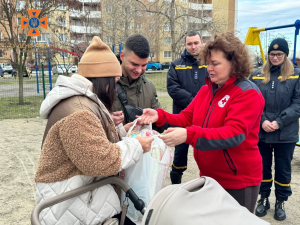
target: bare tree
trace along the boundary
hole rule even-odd
[[[1,12],[3,12],[2,17],[0,20],[0,27],[5,31],[7,38],[3,41],[8,49],[12,49],[12,53],[10,59],[11,63],[17,70],[17,74],[19,82],[19,104],[24,104],[23,95],[23,74],[27,57],[29,52],[33,49],[31,42],[33,37],[27,35],[30,28],[26,28],[22,30],[20,28],[19,19],[21,16],[26,18],[30,17],[27,10],[32,9],[41,9],[41,10],[38,16],[39,19],[50,15],[60,7],[62,3],[60,0],[28,0],[24,1],[16,0],[0,0],[0,4]],[[63,3],[69,5],[76,5],[77,0],[68,0]]]

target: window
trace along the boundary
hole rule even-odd
[[[50,40],[50,33],[41,33],[41,36],[37,36],[37,42],[49,42]]]
[[[169,8],[166,10],[166,13],[170,18],[171,14],[171,8]],[[174,15],[176,15],[176,9],[172,9],[174,10]]]
[[[170,31],[171,29],[170,24],[165,24],[164,27],[164,31]]]
[[[123,8],[123,13],[126,14],[130,14],[131,11],[130,6],[126,6],[128,7]]]
[[[140,24],[142,23],[137,23],[136,26],[136,30],[141,30],[142,25]]]
[[[67,42],[68,40],[68,34],[59,34],[59,41],[62,42]]]
[[[59,10],[66,10],[66,6],[62,4],[59,4],[57,8]]]
[[[18,34],[18,41],[21,42],[25,42],[27,38],[27,35],[25,34]]]
[[[66,27],[67,25],[66,18],[57,18],[57,25],[61,27]]]
[[[172,58],[172,52],[170,51],[164,51],[164,58]]]
[[[155,2],[155,0],[149,0],[149,2]]]
[[[84,4],[84,11],[99,11],[99,9],[98,4],[92,3],[93,4],[85,3]]]
[[[0,49],[0,58],[3,58],[4,57],[4,53],[3,50]]]
[[[105,12],[110,13],[114,12],[113,11],[113,6],[111,5],[109,5],[105,7]]]
[[[21,18],[18,17],[17,20],[17,25],[20,26],[21,26]]]
[[[111,44],[112,42],[112,37],[111,36],[107,36],[106,39],[106,44]]]
[[[171,38],[169,37],[167,37],[163,39],[164,45],[170,45],[172,42]]]
[[[164,2],[171,2],[173,0],[164,0]]]
[[[131,22],[127,22],[127,29],[129,29],[130,31],[131,27]]]
[[[82,20],[78,19],[71,19],[71,25],[76,26],[84,26],[84,22]]]
[[[16,4],[16,9],[19,11],[25,8],[25,1],[17,1]]]
[[[0,41],[2,41],[2,32],[0,32]]]
[[[155,24],[149,24],[149,31],[154,31],[155,29]]]
[[[187,3],[189,1],[187,0],[181,0],[182,3]]]
[[[105,23],[106,27],[112,29],[113,27],[113,21],[111,20],[106,20]]]
[[[34,4],[36,9],[41,9],[42,7],[41,2],[39,1],[35,1]]]

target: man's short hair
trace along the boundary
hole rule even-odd
[[[190,31],[186,34],[185,41],[186,44],[186,37],[190,37],[198,35],[201,41],[202,39],[200,33],[195,31]]]
[[[125,43],[125,49],[132,51],[140,58],[148,58],[150,53],[150,48],[148,40],[143,36],[139,34],[135,34],[128,37]]]

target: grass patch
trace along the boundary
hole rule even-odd
[[[159,96],[158,98],[162,108],[163,109],[168,112],[171,113],[172,113],[172,105],[173,101],[171,97],[167,96]]]
[[[145,74],[147,78],[151,80],[154,84],[157,90],[163,91],[167,91],[167,72],[160,72],[156,73],[149,73]]]
[[[24,97],[24,103],[23,105],[19,105],[19,99],[18,97],[14,97],[0,98],[0,109],[1,113],[0,116],[0,120],[6,119],[27,118],[33,118],[39,116],[39,110],[44,97],[38,96],[34,96],[30,97]]]

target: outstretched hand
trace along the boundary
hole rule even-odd
[[[153,109],[148,108],[143,110],[143,114],[141,116],[137,116],[137,118],[140,118],[139,121],[140,124],[146,124],[155,123],[158,119],[158,115],[157,111]]]
[[[148,137],[138,136],[137,135],[136,140],[137,138],[140,143],[144,152],[145,153],[150,151],[151,149],[151,144],[154,139],[153,137]]]
[[[165,133],[166,133],[165,135],[161,135],[160,137],[164,142],[167,146],[173,147],[180,144],[184,143],[187,139],[187,130],[184,128],[168,128]]]

